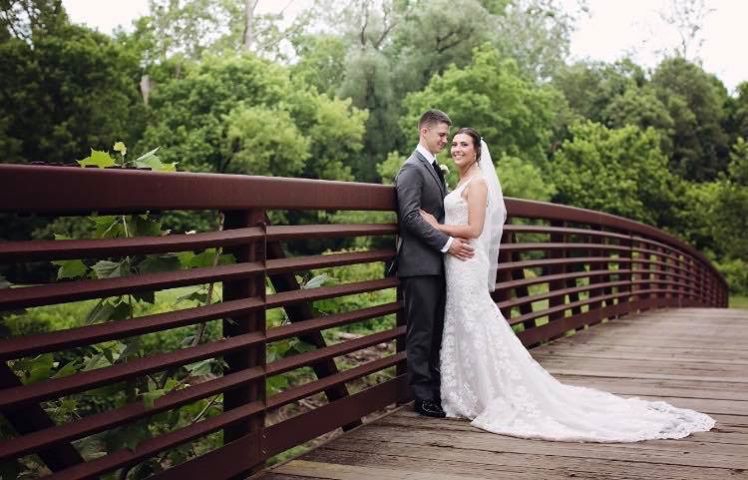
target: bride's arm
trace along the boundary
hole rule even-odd
[[[439,224],[433,216],[421,210],[421,214],[427,222],[437,229],[450,236],[470,239],[479,237],[483,230],[486,211],[487,193],[487,187],[485,182],[482,178],[474,179],[466,189],[466,200],[468,204],[468,225],[455,225]]]

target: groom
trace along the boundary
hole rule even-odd
[[[403,165],[395,180],[397,195],[400,236],[398,247],[397,274],[401,282],[404,301],[404,311],[407,322],[406,346],[408,381],[415,399],[415,410],[422,415],[441,418],[445,416],[440,401],[439,353],[442,339],[445,299],[445,284],[443,254],[447,253],[464,260],[473,256],[473,248],[464,240],[451,237],[431,227],[419,214],[420,209],[432,214],[440,222],[444,221],[444,198],[447,193],[444,177],[435,157],[446,146],[451,120],[443,111],[429,110],[422,115],[419,122],[419,143],[412,155]]]

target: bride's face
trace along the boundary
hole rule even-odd
[[[451,149],[451,155],[455,164],[461,169],[465,168],[465,169],[472,165],[476,160],[477,154],[472,137],[466,134],[458,134],[453,137]]]

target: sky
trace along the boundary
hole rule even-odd
[[[586,0],[590,14],[580,18],[571,40],[571,59],[589,59],[611,62],[629,55],[643,67],[654,68],[662,57],[662,52],[678,44],[679,38],[676,32],[661,19],[659,12],[666,11],[671,0]],[[718,76],[731,92],[740,81],[748,81],[748,66],[744,50],[748,43],[748,0],[705,0],[712,11],[707,17],[702,32],[703,44],[698,52],[705,70]],[[147,13],[148,0],[62,0],[73,22],[83,23],[109,34],[118,25],[128,26],[136,18]],[[259,0],[258,13],[278,11],[290,4],[285,12],[293,14],[309,4],[310,0]],[[562,4],[574,5],[580,0],[560,0]]]

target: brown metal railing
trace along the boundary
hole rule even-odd
[[[398,279],[383,277],[315,288],[300,288],[294,274],[314,269],[387,262],[394,256],[395,224],[268,225],[268,211],[395,211],[395,196],[391,186],[280,178],[6,165],[0,167],[0,212],[57,216],[203,210],[222,212],[226,219],[222,231],[120,239],[0,242],[0,265],[67,259],[92,259],[221,248],[235,256],[236,264],[102,279],[69,281],[0,290],[0,312],[221,281],[222,303],[0,340],[0,410],[17,435],[0,441],[0,462],[37,454],[57,479],[93,478],[139,463],[175,447],[222,430],[222,446],[158,474],[158,478],[230,478],[251,472],[272,456],[335,429],[355,427],[367,415],[409,398],[404,380],[404,321],[396,294]],[[505,231],[495,301],[528,347],[610,318],[653,308],[727,305],[726,281],[698,251],[658,229],[612,215],[551,204],[508,199],[510,219]],[[15,360],[50,352],[60,352],[108,341],[129,338],[222,319],[223,339],[136,359],[23,386],[10,367]],[[166,394],[147,407],[139,400],[114,409],[92,413],[74,422],[57,424],[49,417],[45,402],[211,358],[223,358],[226,367],[222,375]],[[223,412],[191,425],[150,438],[131,449],[125,448],[85,461],[73,442],[222,393]],[[283,247],[290,242],[377,236],[385,249],[329,252],[287,257]],[[313,302],[390,290],[391,300],[361,308],[316,314]],[[328,345],[323,334],[334,328],[388,316],[395,318],[378,332]],[[265,388],[267,379],[310,366],[317,378],[268,396]],[[312,348],[267,363],[267,346],[296,336]],[[324,393],[327,402],[289,418],[269,416],[279,408]],[[382,354],[343,368],[337,359],[384,344],[393,348],[373,348]],[[266,311],[282,307],[289,322],[267,329]],[[382,381],[351,394],[351,383],[378,372]]]

